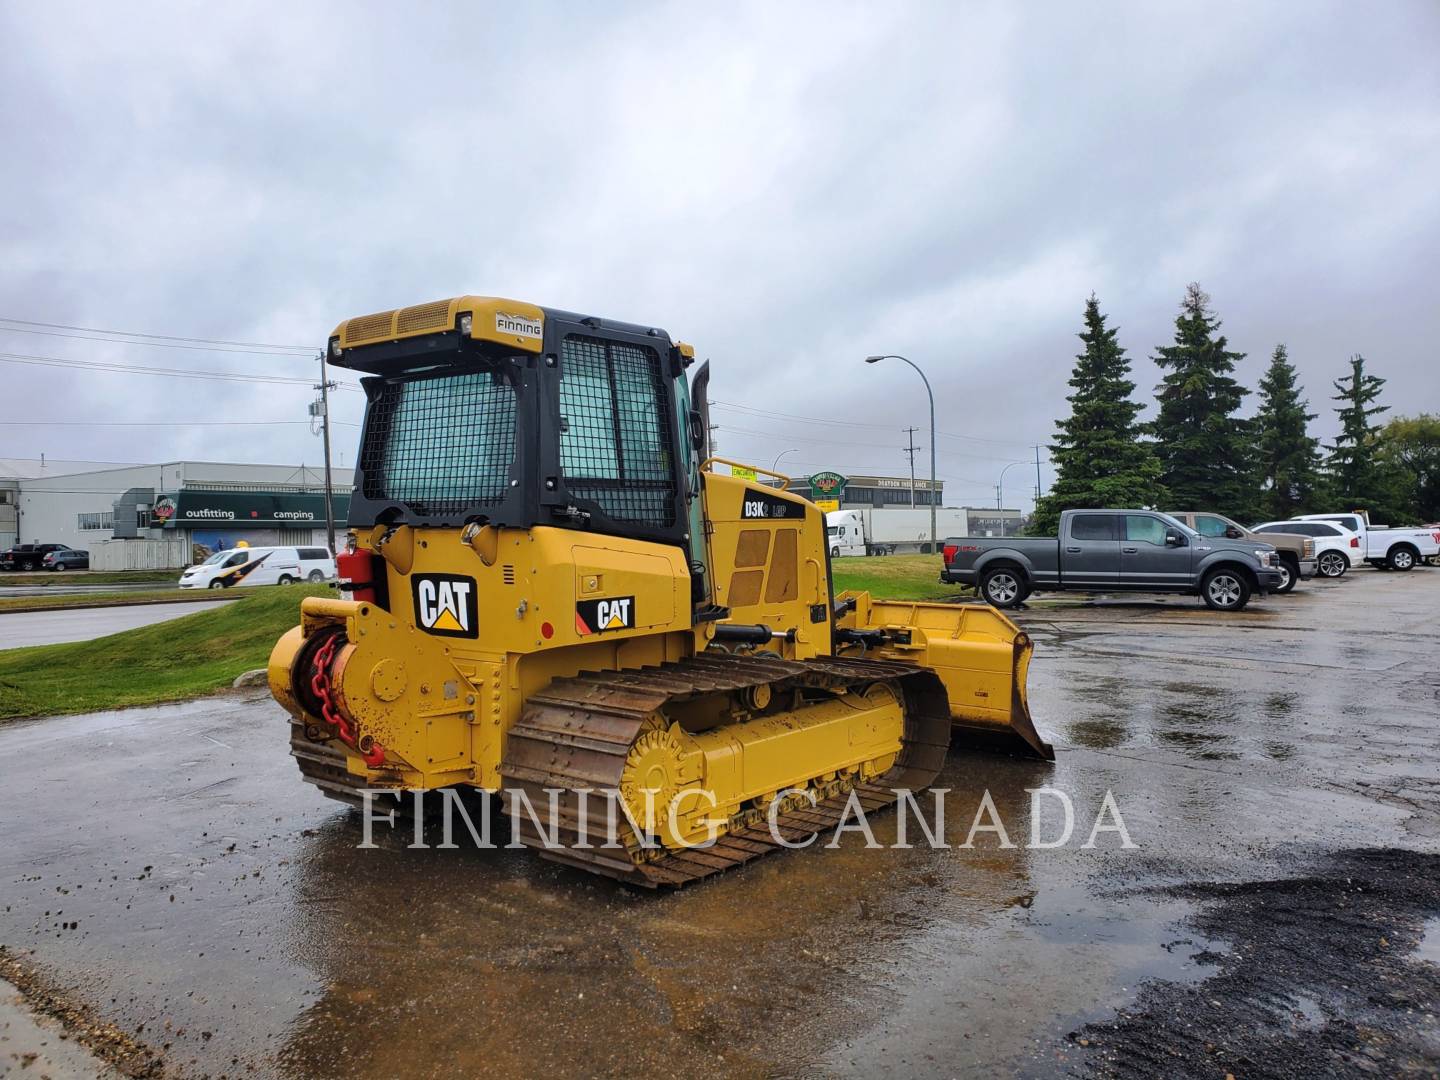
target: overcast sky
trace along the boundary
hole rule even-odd
[[[927,427],[923,386],[904,364],[863,365],[869,352],[905,353],[926,369],[936,392],[947,503],[990,505],[1005,462],[1032,458],[1062,412],[1085,296],[1095,290],[1134,363],[1139,396],[1151,401],[1154,346],[1168,341],[1186,282],[1204,284],[1253,387],[1276,341],[1286,342],[1328,437],[1331,382],[1356,350],[1368,356],[1396,412],[1440,411],[1440,198],[1440,4],[925,4],[213,5],[1,5],[0,317],[177,336],[319,346],[341,318],[462,293],[493,294],[663,327],[713,361],[712,397],[747,409],[716,408],[721,452],[767,465],[783,450],[789,470],[905,473],[904,426]],[[197,381],[0,361],[0,456],[319,462],[319,442],[303,424],[240,427],[239,421],[304,420],[306,386]],[[0,354],[310,378],[307,358],[148,347],[19,332],[0,329]],[[1015,467],[1005,479],[1005,505],[1029,505],[1035,470]],[[173,421],[174,427],[15,426],[14,421]],[[353,467],[356,427],[338,428],[336,458]],[[359,421],[361,395],[339,394],[338,420]]]

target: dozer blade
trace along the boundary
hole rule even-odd
[[[885,644],[869,647],[867,655],[905,660],[934,669],[946,688],[955,735],[971,745],[1054,761],[1054,748],[1039,735],[1029,711],[1026,683],[1034,642],[1000,611],[988,605],[877,601],[865,592],[843,592],[836,600],[854,601],[855,607],[838,624],[856,630],[884,630]]]

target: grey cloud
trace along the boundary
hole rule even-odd
[[[908,370],[863,366],[867,352],[904,352],[927,368],[941,407],[942,467],[953,501],[990,501],[999,468],[1048,440],[1063,403],[1084,296],[1096,290],[1135,362],[1142,394],[1157,380],[1148,355],[1166,340],[1184,283],[1199,279],[1212,295],[1252,386],[1276,340],[1288,342],[1318,412],[1349,352],[1370,356],[1397,411],[1440,410],[1431,343],[1440,333],[1433,283],[1440,220],[1431,189],[1440,169],[1440,71],[1433,62],[1440,13],[1421,2],[1382,7],[1210,5],[1202,12],[1141,5],[676,5],[487,7],[434,4],[403,13],[380,5],[248,5],[243,8],[8,6],[0,18],[13,61],[0,70],[7,167],[0,175],[0,314],[62,323],[316,345],[336,321],[353,314],[473,290],[661,324],[714,360],[716,397],[769,410],[879,425],[832,428],[717,410],[725,452],[766,464],[793,444],[792,464],[904,471],[902,427],[925,424],[923,390]],[[6,389],[0,419],[303,418],[306,391],[0,366]],[[0,429],[0,454],[134,459],[194,456],[236,460],[317,461],[320,449],[303,428]],[[305,360],[156,350],[0,333],[0,351],[311,375]],[[1029,482],[1018,468],[1007,477],[1007,502],[1022,502]],[[340,417],[358,420],[359,396],[341,395]]]

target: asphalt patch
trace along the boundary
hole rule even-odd
[[[1298,876],[1257,882],[1185,884],[1158,890],[1166,895],[1197,901],[1201,906],[1189,923],[1218,947],[1202,958],[1217,965],[1215,973],[1197,984],[1151,983],[1143,987],[1134,1005],[1109,1022],[1088,1024],[1067,1037],[1086,1052],[1076,1061],[1081,1075],[1123,1078],[1203,1077],[1209,1080],[1274,1078],[1440,1076],[1440,965],[1422,955],[1434,953],[1434,940],[1426,941],[1426,924],[1440,916],[1440,856],[1395,849],[1344,850],[1304,868]]]

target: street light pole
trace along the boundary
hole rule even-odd
[[[937,505],[938,495],[936,465],[936,436],[935,413],[933,392],[927,378],[920,367],[907,358],[898,354],[882,354],[867,357],[865,363],[873,364],[885,359],[898,359],[908,364],[920,375],[925,386],[929,400],[930,432],[930,485],[931,553],[938,551],[937,520]]]
[[[1005,465],[1002,469],[999,480],[996,487],[997,496],[997,512],[1002,511],[1003,484],[1004,476],[1009,469],[1017,465],[1026,465],[1031,464],[1027,461],[1014,461]],[[999,513],[1002,538],[1005,534],[1005,521],[1003,517],[1003,513]]]
[[[775,458],[772,464],[772,472],[776,472],[780,461],[786,454],[799,452],[798,448],[792,448],[780,452]],[[773,476],[768,483],[779,487],[779,481]]]
[[[772,465],[772,470],[778,469],[778,465],[781,459],[788,454],[791,453],[799,452],[798,448],[793,448],[782,451],[778,454],[776,456]]]

